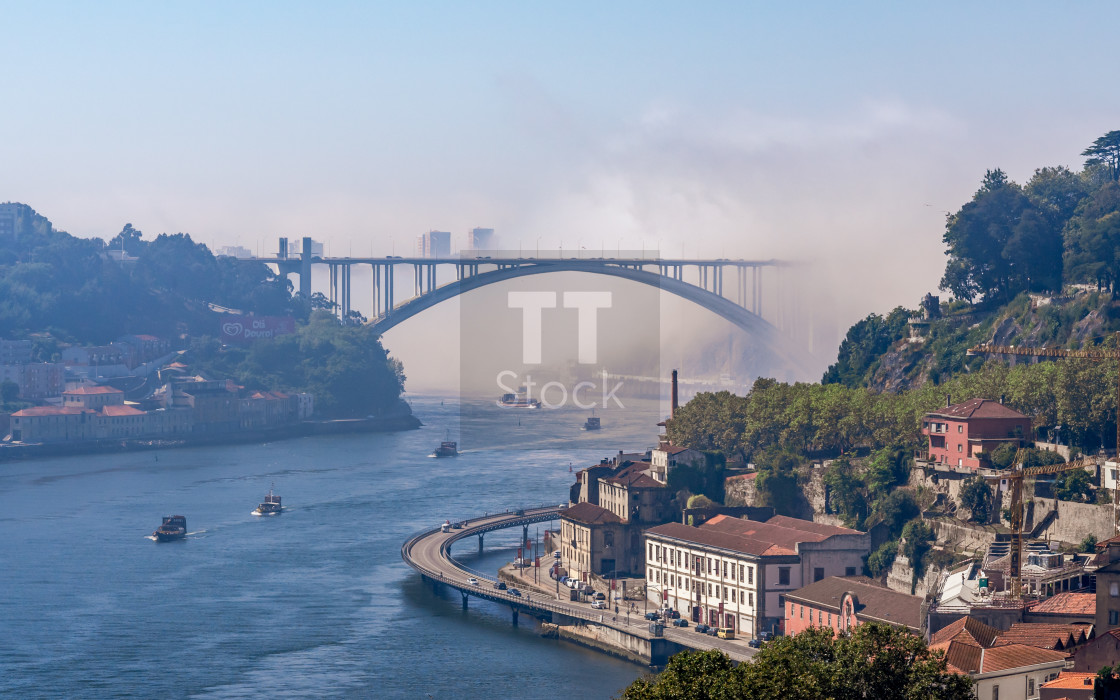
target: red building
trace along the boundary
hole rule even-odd
[[[898,627],[916,634],[921,634],[922,627],[921,607],[924,598],[890,590],[865,577],[829,577],[782,596],[785,619],[784,632],[790,636],[811,627],[829,627],[838,632],[847,631],[865,622],[873,621]]]
[[[978,398],[950,406],[948,398],[946,408],[925,414],[922,425],[922,434],[928,436],[928,461],[957,469],[975,471],[985,464],[986,456],[1002,445],[1009,443],[1017,448],[1033,441],[1031,418],[996,401]]]

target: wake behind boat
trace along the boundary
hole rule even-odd
[[[277,515],[282,512],[281,497],[273,493],[273,488],[271,488],[265,497],[264,502],[260,503],[254,513],[257,515]]]
[[[458,456],[457,443],[453,441],[443,441],[440,446],[430,456],[439,458],[444,457],[453,457]]]
[[[157,542],[164,542],[186,538],[187,530],[185,516],[180,515],[164,516],[160,526],[153,534]]]

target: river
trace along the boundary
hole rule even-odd
[[[577,429],[583,417],[573,410],[486,414],[499,446],[438,460],[426,456],[449,433],[456,438],[460,406],[450,399],[413,397],[413,410],[426,426],[404,433],[321,436],[258,444],[49,459],[0,465],[0,697],[240,698],[257,696],[375,698],[610,698],[645,671],[642,667],[564,642],[543,639],[525,615],[514,628],[507,608],[472,598],[466,612],[457,594],[436,594],[400,559],[400,545],[409,535],[442,522],[517,505],[565,502],[575,468],[611,454]],[[481,557],[472,537],[455,553],[472,568],[489,571],[514,558],[518,529],[488,535]],[[643,450],[655,441],[657,427],[605,413],[599,443]],[[184,542],[156,543],[149,538],[162,515],[185,514],[190,535]],[[274,482],[286,511],[278,517],[257,517],[250,513]]]

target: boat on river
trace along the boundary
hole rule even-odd
[[[153,534],[157,542],[164,542],[186,538],[187,530],[185,516],[179,515],[172,515],[163,517],[162,523]]]
[[[525,395],[518,393],[507,393],[502,395],[499,401],[500,406],[506,408],[519,408],[536,409],[540,407],[541,403],[538,399],[529,398]]]
[[[431,456],[439,458],[444,457],[453,457],[458,456],[457,443],[453,441],[443,441],[439,447],[433,452]]]
[[[599,417],[593,416],[588,417],[584,425],[582,426],[582,430],[587,431],[601,430],[601,422]]]
[[[264,502],[260,503],[254,513],[258,515],[276,515],[280,514],[282,510],[281,499],[280,495],[275,495],[271,487],[269,491],[265,497]]]

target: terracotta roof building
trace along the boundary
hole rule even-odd
[[[763,522],[718,515],[698,527],[671,523],[649,529],[645,536],[647,589],[651,597],[667,603],[695,621],[717,626],[734,628],[740,635],[751,636],[762,630],[783,629],[785,619],[780,596],[831,576],[853,576],[862,569],[863,559],[870,550],[870,539],[866,533],[782,516],[774,516]]]
[[[828,577],[782,596],[785,609],[785,634],[794,634],[810,627],[829,627],[838,632],[847,631],[865,622],[881,622],[921,635],[923,626],[922,617],[923,598],[891,590],[866,577]]]
[[[1067,652],[1074,647],[1088,641],[1092,632],[1092,625],[1078,624],[1021,623],[1014,623],[1008,630],[1000,632],[995,644],[1000,645],[1012,643],[1020,643],[1041,648]]]
[[[977,471],[986,461],[986,455],[1001,445],[1008,444],[1020,447],[1032,440],[1032,425],[1029,417],[996,401],[976,398],[958,404],[948,405],[941,409],[925,414],[922,421],[922,432],[928,439],[926,460],[945,468],[963,471]]]
[[[1067,671],[1062,671],[1056,679],[1047,682],[1041,686],[1039,700],[1060,700],[1064,698],[1071,700],[1093,700],[1094,694],[1095,673],[1083,673]]]
[[[1045,683],[1058,677],[1066,662],[1066,653],[1018,643],[1000,644],[994,628],[966,617],[938,631],[931,639],[930,649],[944,651],[949,670],[973,677],[974,691],[978,700],[1008,700],[1012,698],[1034,699],[1038,697],[1038,690]]]

